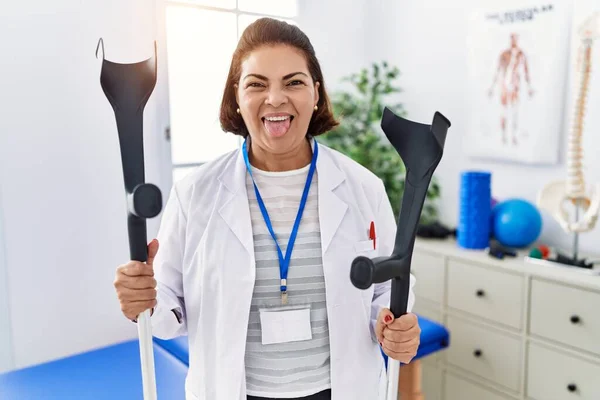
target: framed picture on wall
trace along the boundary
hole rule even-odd
[[[503,160],[532,164],[554,164],[558,162],[564,124],[566,84],[569,56],[569,41],[572,12],[571,2],[566,0],[550,2],[496,0],[497,4],[473,11],[470,16],[469,25],[467,64],[468,72],[467,94],[468,98],[468,121],[465,144],[465,150],[470,157]]]

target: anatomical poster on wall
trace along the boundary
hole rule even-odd
[[[488,6],[471,13],[469,22],[468,49],[468,124],[464,144],[468,155],[478,158],[505,160],[530,164],[553,164],[557,162],[564,128],[566,82],[569,54],[569,40],[572,8],[568,0],[547,3],[504,1],[497,0],[497,7]]]

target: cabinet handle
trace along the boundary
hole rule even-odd
[[[478,358],[479,357],[482,355],[482,350],[478,349],[476,349],[475,351],[474,349],[474,353],[473,351],[474,356]]]
[[[572,383],[568,385],[567,388],[569,392],[574,392],[578,389],[577,388],[576,384]]]
[[[476,292],[476,296],[479,297],[483,297],[485,293],[484,290],[480,289],[479,288]]]
[[[580,317],[576,315],[572,315],[570,318],[571,323],[576,324],[580,323],[581,321]]]

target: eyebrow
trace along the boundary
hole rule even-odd
[[[263,75],[251,73],[249,74],[247,74],[244,78],[244,80],[250,77],[254,77],[263,80],[268,81],[268,78]],[[302,72],[294,72],[289,74],[288,74],[283,77],[283,80],[286,80],[296,75],[303,75],[307,77],[308,79],[308,75]]]

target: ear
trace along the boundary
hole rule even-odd
[[[315,90],[314,97],[314,105],[317,105],[319,100],[319,94],[320,82],[316,81],[318,82],[315,82],[315,87],[314,85]]]
[[[234,83],[233,88],[234,86],[234,91],[237,105],[239,105],[239,96],[238,89],[239,87],[237,83]]]

